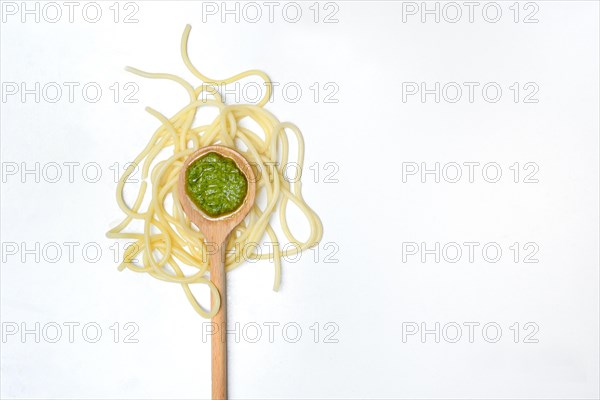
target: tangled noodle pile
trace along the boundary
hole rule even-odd
[[[228,272],[241,265],[246,257],[257,259],[273,259],[275,268],[274,290],[278,290],[281,278],[281,257],[291,256],[317,244],[322,236],[322,225],[319,218],[302,197],[300,179],[286,180],[284,171],[289,159],[289,133],[294,133],[298,149],[296,162],[301,171],[304,157],[303,135],[296,126],[288,122],[281,122],[264,107],[271,95],[272,87],[269,77],[263,71],[249,70],[224,80],[214,80],[203,75],[192,64],[188,56],[187,46],[190,28],[188,24],[181,38],[181,55],[189,71],[203,83],[195,87],[178,76],[161,73],[150,73],[131,68],[127,70],[142,77],[171,80],[183,86],[189,95],[189,103],[169,119],[148,106],[147,111],[162,122],[146,146],[125,171],[117,185],[117,202],[126,215],[120,224],[107,233],[107,237],[134,240],[134,244],[128,247],[119,270],[129,269],[136,272],[144,272],[164,281],[180,284],[194,309],[205,318],[211,318],[220,308],[219,293],[209,279],[207,249],[202,233],[189,221],[180,204],[177,192],[177,177],[186,158],[198,148],[214,144],[219,144],[234,148],[244,156],[256,170],[257,182],[257,194],[267,200],[260,204],[255,204],[246,218],[231,234],[227,245],[225,265]],[[265,95],[255,104],[226,104],[216,87],[235,82],[250,76],[257,76],[266,82]],[[293,202],[306,217],[311,232],[305,241],[297,240],[288,226],[286,211],[289,200]],[[210,310],[205,310],[190,289],[190,284],[207,284],[216,300]],[[136,198],[131,206],[126,203],[124,197],[130,176],[136,171],[137,166],[141,167],[142,179]],[[218,116],[208,124],[193,126],[197,112],[208,106],[218,110]],[[281,246],[270,220],[278,212],[281,229],[290,245]],[[252,254],[246,250],[248,245],[260,243],[266,237],[270,243],[269,252],[257,252],[254,245]],[[135,219],[143,222],[143,233],[123,232]],[[251,119],[262,131],[262,136],[243,126],[242,119]],[[183,266],[190,266],[193,273],[184,273]]]

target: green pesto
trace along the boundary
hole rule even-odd
[[[245,176],[232,159],[224,157],[214,152],[210,152],[191,163],[188,167],[186,173],[186,191],[194,203],[206,214],[211,217],[219,217],[231,213],[236,210],[242,205],[247,193],[248,184]]]

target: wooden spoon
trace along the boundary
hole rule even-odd
[[[212,317],[214,331],[211,337],[212,367],[212,399],[227,399],[227,358],[226,331],[227,311],[226,282],[224,263],[227,240],[230,233],[244,218],[250,210],[255,200],[256,182],[253,170],[247,160],[239,153],[231,148],[219,145],[213,145],[201,148],[187,158],[179,175],[178,186],[179,199],[184,211],[190,219],[202,232],[209,249],[209,263],[210,279],[220,293],[220,308],[216,315]],[[241,206],[230,214],[214,218],[209,216],[196,206],[186,192],[186,171],[190,164],[211,151],[234,161],[247,180],[247,194]],[[214,307],[215,299],[212,295],[211,303]]]

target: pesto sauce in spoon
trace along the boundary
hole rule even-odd
[[[196,206],[210,217],[220,217],[232,213],[242,205],[246,196],[248,188],[248,183],[245,176],[233,160],[214,152],[210,152],[191,163],[186,170],[186,192]]]

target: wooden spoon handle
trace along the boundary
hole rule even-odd
[[[226,277],[224,263],[226,241],[219,244],[219,250],[210,255],[209,261],[210,273],[210,279],[220,293],[220,298],[221,302],[219,311],[212,319],[213,326],[215,330],[211,338],[212,368],[212,400],[223,400],[227,399],[227,340],[226,336],[227,322],[227,308]],[[211,295],[211,303],[214,304],[215,298]]]

